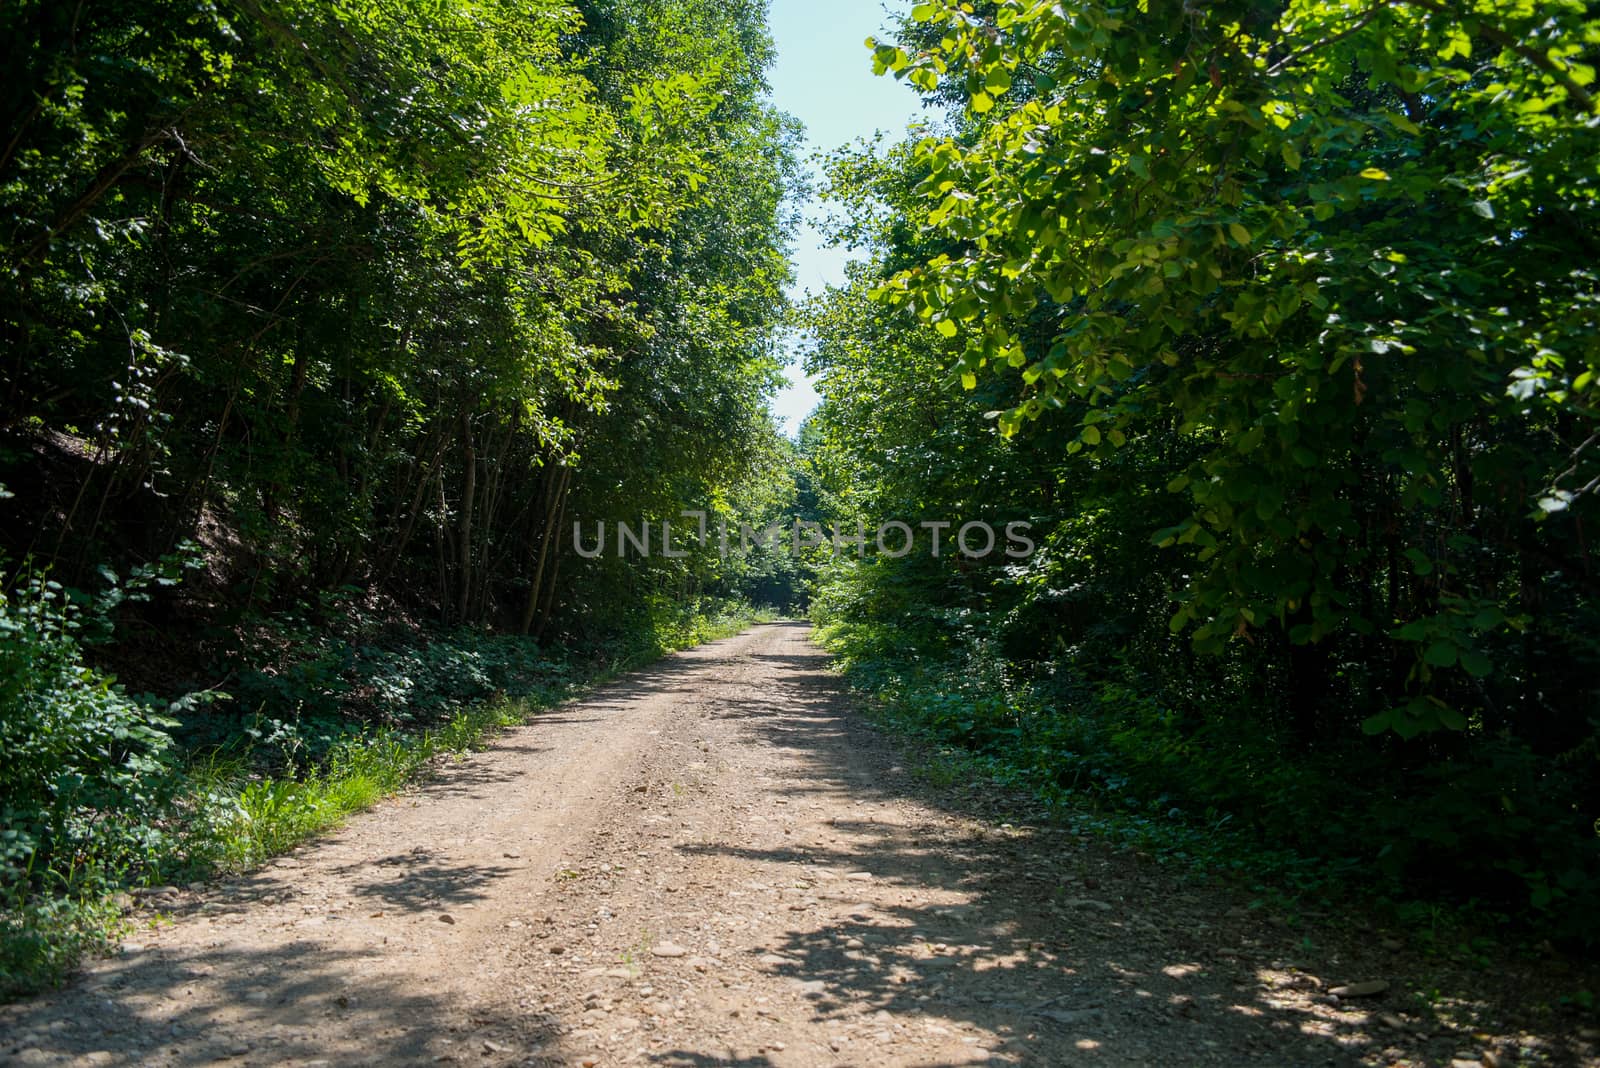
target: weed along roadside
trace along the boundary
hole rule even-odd
[[[174,745],[124,692],[102,682],[92,690],[104,714],[145,725],[146,759],[129,764],[116,838],[95,824],[85,830],[69,861],[38,875],[24,892],[13,888],[0,915],[0,953],[6,998],[25,996],[59,982],[85,954],[111,950],[141,922],[157,922],[176,885],[238,874],[341,824],[427,773],[438,761],[460,758],[498,735],[670,652],[725,638],[770,617],[770,613],[734,605],[709,614],[683,614],[623,641],[608,643],[595,658],[518,663],[519,675],[478,679],[498,692],[478,699],[442,703],[433,725],[416,728],[383,726],[322,739],[293,722],[254,722],[250,745],[186,752]],[[37,798],[36,824],[70,827],[70,800]],[[12,813],[21,814],[21,792],[11,794]],[[446,637],[431,648],[435,658],[445,655]],[[84,678],[75,666],[66,685]],[[442,696],[412,691],[418,701]],[[42,650],[35,664],[48,662]]]

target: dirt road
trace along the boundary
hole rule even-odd
[[[1271,925],[1220,890],[1185,886],[1153,862],[1109,851],[1064,831],[1000,825],[905,774],[892,744],[857,721],[802,625],[775,624],[677,656],[544,717],[320,842],[227,885],[186,890],[164,903],[174,922],[146,932],[57,995],[0,1011],[0,1056],[21,1064],[374,1064],[955,1065],[972,1063],[1146,1065],[1447,1064],[1459,1057],[1580,1064],[1587,1055],[1580,1036],[1508,1031],[1485,1035],[1403,995],[1412,964],[1376,931],[1335,943]],[[1378,998],[1329,998],[1329,987],[1380,978],[1396,985]]]

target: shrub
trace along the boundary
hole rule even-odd
[[[83,625],[83,614],[57,583],[30,572],[8,592],[0,592],[0,780],[0,877],[8,887],[43,878],[45,871],[89,873],[109,866],[120,867],[150,853],[159,846],[158,819],[171,801],[170,719],[128,694],[111,679],[85,665],[76,635]]]
[[[149,862],[164,849],[163,816],[171,810],[174,783],[167,730],[172,722],[84,663],[79,639],[87,614],[70,600],[60,584],[27,570],[12,584],[0,580],[0,909],[0,954],[9,983],[25,983],[36,973],[54,974],[74,954],[73,945],[92,938],[106,911],[94,905],[102,891],[128,870]]]

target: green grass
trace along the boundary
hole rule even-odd
[[[525,699],[501,699],[461,709],[439,727],[414,734],[383,730],[340,742],[317,767],[301,775],[287,774],[274,777],[244,777],[237,767],[212,765],[202,779],[204,790],[196,794],[195,807],[212,806],[214,816],[198,822],[188,852],[191,865],[197,859],[213,871],[240,870],[284,852],[335,827],[351,815],[366,810],[404,786],[435,760],[460,756],[483,745],[495,732],[524,723],[549,705]]]
[[[339,825],[348,816],[366,810],[413,779],[428,765],[442,758],[457,758],[482,746],[497,732],[527,723],[539,713],[671,652],[736,635],[754,624],[773,621],[773,613],[736,606],[711,617],[697,616],[654,629],[644,640],[578,682],[531,698],[495,699],[462,708],[437,727],[412,734],[384,729],[338,742],[317,766],[300,775],[290,771],[275,777],[247,777],[240,763],[212,761],[194,769],[191,811],[212,810],[209,818],[196,819],[187,855],[213,870],[238,870],[284,852]]]

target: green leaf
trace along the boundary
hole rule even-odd
[[[1424,661],[1431,666],[1446,668],[1456,664],[1458,656],[1458,647],[1448,639],[1440,639],[1431,644],[1424,655]]]
[[[1252,241],[1252,236],[1249,230],[1239,222],[1231,222],[1228,226],[1230,235],[1236,243],[1242,246],[1249,246]]]
[[[1466,672],[1476,678],[1486,678],[1493,673],[1493,662],[1488,656],[1477,650],[1466,650],[1461,653],[1460,663]]]

